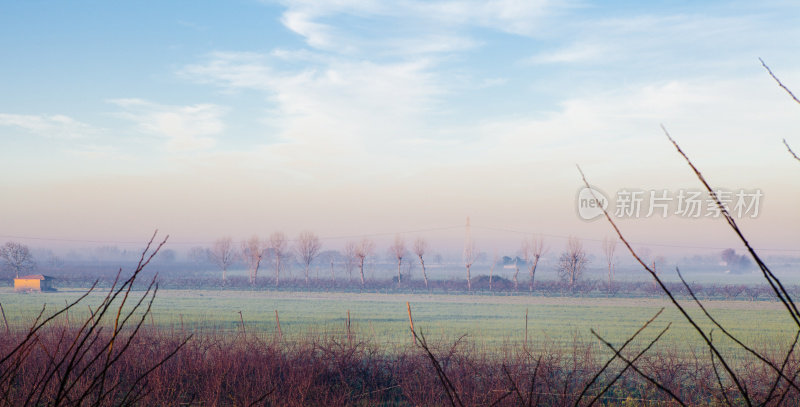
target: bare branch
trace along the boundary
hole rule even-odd
[[[800,156],[799,158],[791,148],[786,140],[787,139],[783,139],[783,142],[789,152],[796,160],[800,161]]]
[[[786,91],[794,101],[800,104],[800,99],[797,98],[788,87],[785,86],[781,81],[772,71],[765,63],[760,57],[759,60],[764,68],[765,68],[771,77],[776,81],[779,86],[780,87]]]
[[[606,209],[601,208],[605,216],[623,243],[631,254],[644,269],[653,277],[655,282],[668,297],[684,317],[701,337],[709,348],[715,354],[731,377],[748,406],[753,405],[747,393],[730,366],[702,329],[675,298],[671,292],[666,286],[655,271],[639,256],[622,234],[618,227],[609,214]],[[587,188],[591,187],[579,166],[578,169]],[[722,208],[722,205],[718,203]]]

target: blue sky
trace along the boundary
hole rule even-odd
[[[0,235],[131,241],[158,227],[184,242],[309,229],[328,235],[402,231],[461,224],[470,215],[474,223],[555,235],[600,238],[610,233],[606,225],[582,222],[575,214],[574,200],[580,181],[574,164],[581,164],[593,183],[613,192],[621,188],[688,188],[698,186],[659,130],[662,122],[718,184],[730,188],[763,188],[768,206],[750,228],[765,248],[797,248],[798,236],[781,225],[798,224],[796,166],[783,151],[782,137],[799,146],[800,111],[759,66],[758,57],[764,58],[788,85],[800,90],[800,6],[791,1],[727,2],[372,1],[343,1],[3,2],[0,6],[0,206]],[[630,233],[643,242],[703,245],[729,237],[704,221],[628,221]],[[510,241],[519,236],[485,236]],[[710,230],[701,237],[686,230]]]

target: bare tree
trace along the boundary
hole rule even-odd
[[[566,249],[560,256],[557,270],[570,287],[570,291],[573,291],[576,284],[580,278],[584,269],[588,261],[582,242],[577,238],[571,236],[568,240]]]
[[[194,263],[195,267],[199,268],[204,265],[208,263],[210,256],[209,251],[207,248],[196,246],[189,249],[187,253],[187,258]]]
[[[361,242],[356,245],[354,254],[359,263],[359,267],[362,288],[365,284],[364,268],[364,264],[367,257],[373,254],[374,250],[374,244],[370,239],[364,238]]]
[[[33,270],[36,265],[29,247],[20,243],[10,241],[4,244],[0,249],[0,258],[2,258],[7,268],[13,271],[18,279],[20,272],[27,273]]]
[[[541,238],[532,237],[523,241],[521,250],[523,257],[527,264],[530,278],[529,291],[533,292],[535,274],[538,263],[545,251],[544,242]]]
[[[254,235],[249,240],[241,242],[241,256],[247,265],[249,273],[249,281],[252,286],[256,283],[257,275],[261,263],[265,253],[265,246],[259,237]]]
[[[302,231],[298,237],[295,249],[304,266],[305,272],[305,281],[307,286],[309,283],[309,272],[310,266],[314,259],[319,254],[321,247],[321,243],[319,237],[311,231]],[[332,266],[333,262],[331,260],[331,270],[333,270]]]
[[[288,253],[288,240],[285,233],[279,231],[271,234],[269,241],[269,248],[271,252],[275,271],[275,286],[279,286],[280,275],[283,265],[283,261],[286,257]]]
[[[210,258],[222,271],[222,276],[223,286],[226,282],[226,276],[227,268],[236,260],[236,252],[233,246],[233,240],[229,237],[224,237],[215,241],[209,253]]]
[[[348,279],[352,282],[352,271],[355,266],[357,259],[356,253],[358,244],[354,241],[350,241],[345,244],[344,250],[345,264],[346,270],[348,274]]]
[[[428,246],[427,242],[423,238],[419,237],[415,240],[414,247],[414,253],[418,258],[421,266],[426,289],[428,288],[428,279],[425,265],[424,260],[424,256],[426,253]]]
[[[606,237],[603,241],[602,246],[602,250],[607,263],[608,271],[607,269],[608,277],[608,287],[610,291],[613,287],[614,267],[614,261],[615,253],[617,245],[617,240]]]
[[[397,263],[397,279],[398,285],[402,280],[402,276],[401,269],[403,258],[406,256],[407,252],[404,239],[398,234],[395,238],[394,243],[390,246],[389,250],[391,255],[396,259]]]

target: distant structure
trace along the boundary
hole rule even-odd
[[[19,277],[14,279],[14,288],[15,292],[31,292],[35,291],[39,292],[56,291],[52,284],[55,279],[54,277],[39,274],[37,275],[30,275]]]

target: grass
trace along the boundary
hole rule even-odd
[[[589,332],[592,327],[606,338],[618,344],[662,307],[667,308],[657,322],[661,327],[672,321],[673,325],[659,345],[689,351],[705,348],[700,338],[666,301],[658,299],[494,296],[460,295],[322,293],[260,291],[160,290],[147,325],[154,324],[161,329],[234,333],[241,329],[240,310],[248,333],[274,334],[275,330],[274,312],[278,309],[283,336],[293,341],[309,335],[344,335],[346,312],[350,311],[353,332],[376,343],[400,346],[411,343],[405,301],[411,303],[416,328],[435,340],[453,340],[465,334],[470,342],[490,349],[523,341],[526,309],[528,313],[528,337],[531,345],[542,344],[570,347],[574,340],[593,341]],[[765,301],[707,301],[706,305],[723,325],[735,327],[732,331],[746,342],[760,346],[784,345],[790,342],[794,333],[788,316],[778,303]],[[83,291],[73,290],[42,294],[17,294],[3,287],[0,291],[0,301],[12,326],[26,327],[45,302],[50,310],[57,309],[78,296]],[[71,314],[75,320],[87,317],[90,310],[84,306]],[[93,306],[101,300],[101,294],[88,297],[87,305]],[[719,335],[721,348],[735,349]],[[740,321],[758,321],[745,324]]]

